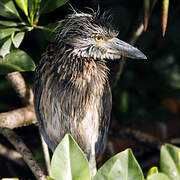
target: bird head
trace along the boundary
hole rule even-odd
[[[70,50],[73,55],[81,57],[90,57],[94,59],[119,59],[123,56],[131,58],[142,59],[147,59],[145,55],[140,51],[136,48],[125,42],[117,38],[118,33],[112,26],[108,18],[105,13],[101,15],[97,12],[93,12],[92,14],[80,13],[74,12],[73,14],[69,15],[57,29],[57,34],[55,40],[56,44],[63,44],[63,48],[64,46],[69,53]]]

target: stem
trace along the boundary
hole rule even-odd
[[[41,133],[40,134],[42,145],[44,156],[47,169],[48,175],[51,176],[50,171],[50,156],[47,144],[46,143],[44,140],[44,139]]]
[[[36,26],[37,29],[46,30],[46,31],[55,32],[55,31],[49,28],[42,26]]]

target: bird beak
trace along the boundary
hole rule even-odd
[[[138,59],[147,59],[147,57],[140,51],[136,48],[125,42],[118,39],[119,38],[114,38],[109,40],[108,39],[105,43],[105,47],[106,46],[109,52],[110,53],[115,55],[119,55],[124,56],[129,58]]]

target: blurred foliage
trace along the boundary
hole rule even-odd
[[[170,0],[162,0],[162,23],[161,21],[162,27],[162,36],[164,37],[166,31],[168,18],[169,1]],[[144,31],[148,30],[147,29],[148,24],[149,20],[150,12],[153,5],[154,7],[155,0],[151,1],[152,0],[144,0]]]
[[[162,39],[160,27],[162,12],[158,10],[162,8],[162,2],[157,3],[149,18],[149,25],[147,31],[137,40],[136,46],[146,54],[148,58],[148,61],[132,60],[129,59],[126,63],[124,70],[117,87],[113,91],[113,111],[118,119],[122,122],[127,124],[132,123],[149,123],[155,121],[168,120],[174,113],[176,114],[180,112],[180,105],[179,107],[180,95],[179,87],[180,83],[179,59],[180,55],[179,48],[180,35],[179,37],[180,24],[178,19],[180,16],[180,5],[178,1],[169,3],[169,16],[166,35]],[[115,18],[119,17],[120,38],[126,39],[126,32],[124,35],[124,26],[127,25],[131,26],[136,19],[136,12],[143,6],[137,3],[125,3],[121,8]],[[112,7],[112,12],[117,11],[117,7]],[[130,8],[130,4],[135,6]],[[117,23],[117,19],[113,21]],[[132,9],[129,12],[128,9]]]

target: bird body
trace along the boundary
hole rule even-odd
[[[73,14],[67,17],[61,25],[57,29],[56,37],[54,43],[49,46],[43,56],[36,70],[34,91],[35,95],[34,101],[36,114],[40,125],[40,129],[48,146],[54,151],[57,146],[66,133],[70,133],[74,138],[90,160],[92,156],[94,156],[102,151],[104,146],[109,125],[111,109],[111,92],[108,80],[108,74],[109,70],[106,64],[107,59],[119,59],[122,55],[134,58],[147,58],[139,50],[122,41],[117,38],[118,33],[112,27],[105,15],[101,15],[98,13],[87,14],[74,12]]]
[[[52,150],[56,149],[55,148],[66,133],[72,134],[84,152],[88,154],[92,148],[91,145],[97,143],[99,136],[99,132],[103,136],[98,140],[103,143],[104,135],[103,133],[107,130],[110,118],[111,104],[111,93],[107,77],[108,69],[106,66],[104,61],[94,61],[93,59],[85,58],[80,58],[72,56],[67,57],[64,53],[60,55],[66,60],[64,62],[62,58],[58,61],[55,60],[54,49],[54,45],[51,45],[43,56],[40,64],[37,69],[37,75],[39,75],[36,81],[35,90],[35,103],[37,107],[37,113],[40,120],[40,128],[43,129],[43,136],[48,137],[48,141]],[[65,63],[68,57],[69,58],[68,63]],[[103,132],[99,127],[103,126]],[[106,98],[106,101],[102,100]],[[49,61],[47,62],[47,57]],[[104,111],[106,111],[106,115]]]

